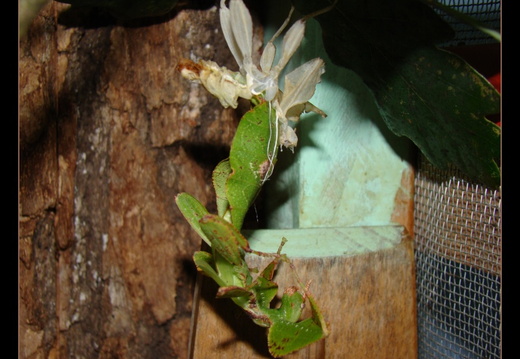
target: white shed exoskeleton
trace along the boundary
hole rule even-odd
[[[306,18],[298,20],[291,26],[284,36],[281,47],[281,54],[278,62],[274,64],[276,50],[274,41],[283,31],[288,24],[293,11],[293,7],[286,20],[264,48],[258,65],[253,63],[252,54],[253,32],[252,18],[242,0],[230,0],[228,8],[225,0],[221,0],[220,7],[220,17],[221,27],[226,41],[239,67],[239,72],[234,72],[211,61],[201,60],[197,63],[186,60],[180,63],[178,67],[184,77],[199,82],[211,93],[218,98],[224,107],[236,108],[238,96],[250,100],[254,95],[261,96],[275,109],[277,126],[275,140],[280,145],[294,150],[298,140],[294,130],[287,121],[297,122],[303,112],[315,112],[326,118],[325,113],[308,102],[315,92],[315,88],[324,72],[324,63],[322,59],[316,58],[309,61],[298,67],[285,76],[285,87],[283,92],[279,90],[278,81],[280,74],[300,45],[304,35]]]

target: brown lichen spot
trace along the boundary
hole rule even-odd
[[[259,166],[259,168],[258,173],[261,179],[263,180],[269,172],[269,171],[271,167],[271,162],[268,160],[264,160]]]

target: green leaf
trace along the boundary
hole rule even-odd
[[[208,210],[196,199],[192,196],[186,193],[180,193],[175,199],[177,205],[183,215],[191,226],[201,237],[207,244],[211,246],[211,243],[207,237],[202,230],[199,222],[205,215],[209,214]]]
[[[249,273],[249,270],[244,260],[240,265],[235,265],[224,258],[218,251],[214,250],[213,255],[218,274],[224,283],[225,284],[220,286],[233,286],[246,287],[251,281],[251,277]]]
[[[314,322],[312,318],[309,318],[296,323],[283,320],[278,320],[273,323],[269,329],[268,334],[268,345],[270,353],[275,357],[281,357],[298,350],[324,337],[324,332],[322,328]]]
[[[229,159],[227,159],[220,162],[216,167],[213,172],[212,177],[214,187],[216,194],[217,212],[220,217],[227,219],[227,215],[229,208],[229,202],[227,198],[226,189],[226,183],[231,173],[231,169]]]
[[[296,322],[301,316],[305,299],[301,293],[292,287],[283,294],[280,307],[277,309],[281,318],[286,321],[292,322]]]
[[[324,337],[328,336],[329,332],[328,326],[313,296],[308,292],[306,293],[307,299],[308,299],[311,306],[312,316],[312,320],[322,329]]]
[[[291,287],[286,290],[282,296],[280,306],[276,308],[269,308],[269,306],[264,307],[263,309],[266,314],[270,318],[273,323],[277,321],[281,321],[296,322],[299,320],[303,310],[305,302],[304,296],[298,291],[296,287]]]
[[[328,326],[323,317],[319,309],[315,300],[309,292],[305,292],[311,306],[312,317],[299,322],[295,322],[301,315],[303,301],[305,300],[301,293],[294,288],[285,291],[282,300],[282,306],[278,309],[282,312],[275,317],[274,315],[269,316],[273,322],[268,333],[268,344],[270,353],[275,357],[280,357],[302,348],[316,341],[324,338],[328,336],[329,332]],[[279,318],[281,313],[282,319]]]
[[[213,279],[219,286],[224,286],[228,284],[220,278],[218,273],[216,272],[213,257],[211,254],[203,251],[196,251],[193,256],[194,263],[196,264],[197,269],[205,275]]]
[[[274,111],[270,111],[269,104],[264,102],[246,113],[241,119],[231,146],[229,162],[232,171],[227,182],[227,196],[230,206],[232,223],[237,229],[241,229],[245,215],[255,199],[262,185],[266,175],[272,168],[277,151],[275,144],[275,132],[273,124],[275,117]],[[271,161],[268,156],[271,156]]]
[[[210,241],[212,249],[222,256],[227,262],[240,267],[246,266],[244,258],[244,250],[249,250],[249,244],[245,238],[234,226],[217,215],[206,214],[199,222],[203,232]]]
[[[389,128],[396,134],[408,137],[415,143],[432,164],[445,170],[452,164],[472,179],[492,187],[497,187],[500,182],[499,160],[500,156],[500,128],[486,119],[485,115],[498,113],[500,104],[499,94],[485,79],[461,59],[450,53],[433,48],[422,48],[414,52],[400,71],[400,75],[393,78],[376,94],[380,110]]]
[[[485,119],[486,115],[498,113],[500,100],[498,92],[480,75],[457,56],[436,48],[435,44],[448,39],[453,32],[430,8],[418,0],[397,0],[391,1],[369,0],[340,0],[330,12],[316,17],[321,26],[324,46],[331,60],[336,64],[352,70],[360,76],[373,93],[380,113],[387,125],[396,135],[409,137],[433,164],[445,170],[451,163],[472,179],[494,187],[499,184],[500,128]],[[323,7],[323,2],[316,0],[292,0],[297,9],[305,14]]]
[[[262,277],[257,277],[252,290],[255,294],[257,304],[262,310],[270,308],[270,304],[276,295],[278,291],[278,285],[275,283]]]

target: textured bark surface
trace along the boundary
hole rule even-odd
[[[34,20],[20,44],[20,142],[21,150],[20,195],[20,358],[186,358],[195,272],[190,256],[200,247],[200,240],[189,227],[174,204],[174,196],[181,191],[189,192],[213,210],[214,196],[210,179],[211,171],[218,161],[226,157],[236,127],[237,115],[234,110],[226,110],[200,86],[188,83],[176,73],[175,66],[180,58],[207,58],[232,69],[236,67],[221,34],[217,10],[213,7],[177,10],[161,20],[123,25],[109,21],[102,23],[94,12],[65,17],[59,14],[68,6],[51,1]]]

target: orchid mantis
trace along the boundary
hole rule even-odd
[[[187,60],[180,63],[178,67],[184,77],[190,80],[199,82],[211,93],[218,98],[224,107],[236,108],[238,97],[250,99],[254,96],[260,96],[271,104],[276,114],[276,132],[274,140],[281,146],[293,149],[297,144],[298,139],[293,128],[289,125],[289,121],[296,123],[303,112],[315,112],[326,118],[325,113],[308,102],[314,94],[316,85],[320,82],[321,76],[324,72],[324,61],[319,58],[312,59],[295,69],[285,76],[285,88],[283,92],[279,89],[278,83],[280,75],[300,45],[304,36],[306,20],[309,16],[296,21],[285,34],[282,42],[280,59],[274,64],[276,49],[274,42],[287,26],[293,11],[293,7],[286,20],[265,47],[258,64],[253,63],[252,51],[253,35],[252,17],[242,0],[230,0],[228,8],[225,0],[221,0],[219,13],[222,31],[229,48],[239,67],[239,72],[233,72],[210,61],[202,60],[197,64]]]

